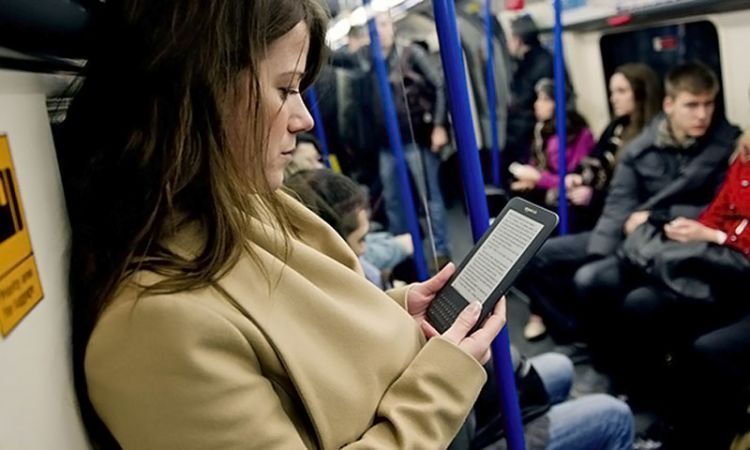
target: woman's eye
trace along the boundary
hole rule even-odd
[[[300,93],[299,89],[294,88],[282,87],[284,88],[279,88],[280,95],[282,99],[282,100],[286,100],[288,96],[292,95],[296,95]]]

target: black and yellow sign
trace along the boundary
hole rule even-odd
[[[10,152],[7,135],[0,135],[0,330],[5,337],[43,297],[43,293],[37,268],[31,246],[30,238]]]

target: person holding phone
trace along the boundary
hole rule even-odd
[[[428,306],[454,270],[452,264],[425,282],[385,293],[364,279],[356,257],[345,241],[316,215],[279,190],[298,133],[311,129],[314,124],[300,93],[311,84],[323,61],[327,14],[316,0],[194,1],[111,0],[94,16],[95,38],[82,83],[61,132],[59,149],[72,229],[71,284],[75,376],[82,414],[95,443],[105,448],[150,449],[260,448],[265,449],[339,448],[446,448],[465,420],[487,376],[482,364],[490,359],[490,345],[505,323],[505,302],[500,302],[492,315],[472,334],[481,306],[471,304],[445,333],[427,340],[422,330]]]

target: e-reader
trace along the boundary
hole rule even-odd
[[[557,214],[519,197],[515,197],[509,201],[479,241],[473,248],[432,302],[427,312],[428,320],[437,331],[442,333],[452,325],[461,311],[471,302],[478,301],[482,304],[482,312],[475,328],[477,328],[494,309],[495,305],[510,288],[518,275],[539,249],[554,229],[558,222]]]

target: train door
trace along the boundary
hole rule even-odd
[[[718,76],[721,88],[722,69],[718,35],[715,25],[706,19],[692,22],[666,25],[658,25],[640,29],[604,35],[600,42],[604,72],[607,80],[617,67],[625,63],[634,62],[642,62],[648,64],[663,78],[671,67],[690,61],[700,61],[712,68]],[[717,113],[724,115],[723,88],[717,97]]]

